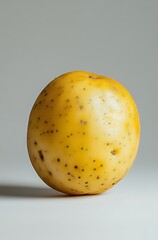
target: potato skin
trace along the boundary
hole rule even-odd
[[[46,184],[55,189],[68,194],[76,195],[101,193],[111,188],[124,177],[131,167],[135,159],[139,145],[140,135],[140,124],[139,117],[136,105],[132,97],[126,89],[118,82],[107,77],[101,76],[93,73],[80,71],[74,71],[60,76],[49,83],[39,95],[31,111],[28,126],[27,139],[27,143],[29,155],[34,168],[40,177]]]

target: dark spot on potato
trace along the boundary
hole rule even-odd
[[[69,148],[68,144],[66,147],[67,148]]]
[[[79,108],[82,109],[83,109],[83,106],[81,104]]]
[[[76,99],[80,98],[78,97],[80,96],[76,96]]]
[[[94,79],[96,79],[96,77],[91,75],[89,75],[89,78]]]
[[[84,170],[85,169],[82,169],[82,173]]]
[[[66,102],[69,102],[71,100],[67,99]]]
[[[69,134],[72,136],[73,134],[74,133]]]
[[[83,132],[83,135],[85,135],[85,132]]]
[[[51,134],[52,133],[55,131],[51,130]]]
[[[34,141],[34,145],[37,145],[37,143],[38,142]]]
[[[60,158],[57,158],[57,161],[60,162]]]
[[[96,179],[100,179],[99,175],[98,177],[97,175]]]
[[[92,169],[95,171],[96,169],[97,168]]]
[[[109,122],[108,124],[110,125],[112,123]]]
[[[47,134],[48,133],[51,131],[47,130]]]
[[[40,156],[41,161],[44,161],[44,156],[42,150],[38,150],[39,158]]]
[[[85,184],[88,184],[88,182],[85,182]]]
[[[43,101],[39,101],[39,104],[43,103],[41,102]]]
[[[81,150],[83,150],[83,147],[81,147]]]
[[[50,171],[48,171],[48,173],[51,177],[52,176],[52,172]]]
[[[86,90],[86,88],[83,88],[83,90]]]
[[[93,160],[93,162],[96,162],[96,160]]]
[[[101,185],[104,185],[104,183],[101,183]]]
[[[40,118],[40,117],[38,117],[37,119],[39,122]]]
[[[53,100],[55,99],[51,99],[51,102],[55,101]]]
[[[67,174],[70,175],[72,173],[68,172]]]
[[[61,114],[59,114],[59,117],[61,117]]]
[[[115,167],[113,170],[114,171],[116,171]]]
[[[107,146],[111,145],[109,144],[111,143],[107,143]]]
[[[78,176],[79,179],[82,177]]]
[[[65,167],[67,167],[67,164],[65,164]]]
[[[103,164],[100,164],[100,167],[103,167]]]
[[[68,179],[68,181],[71,181],[71,179]]]
[[[76,169],[78,169],[78,166],[76,165],[73,167]]]
[[[112,150],[111,153],[112,155],[116,155],[116,150]]]
[[[46,120],[43,122],[46,124],[49,122]]]
[[[112,185],[115,185],[115,183],[112,183]]]
[[[54,124],[51,125],[54,126]]]
[[[58,132],[58,130],[55,131]]]

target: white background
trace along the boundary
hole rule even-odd
[[[17,239],[66,239],[140,239],[158,239],[157,229],[158,199],[158,168],[157,155],[158,117],[157,108],[158,96],[157,92],[158,86],[157,74],[158,58],[158,33],[157,29],[158,17],[157,11],[158,4],[156,0],[111,1],[105,0],[82,0],[78,1],[66,0],[48,0],[18,1],[0,0],[0,116],[0,239],[4,240]],[[50,80],[65,72],[79,69],[105,75],[118,80],[131,92],[137,104],[141,120],[141,142],[136,161],[129,174],[116,187],[102,195],[95,196],[69,197],[48,188],[38,177],[32,167],[29,160],[26,147],[26,133],[29,114],[32,106],[39,93]]]

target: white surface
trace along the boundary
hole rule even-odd
[[[48,188],[37,179],[29,175],[22,180],[30,178],[35,179],[33,184],[26,181],[19,186],[15,181],[11,184],[3,183],[0,187],[0,239],[4,240],[23,239],[38,239],[69,240],[74,239],[79,240],[90,239],[94,240],[101,239],[105,239],[109,240],[114,239],[122,240],[126,239],[130,240],[137,239],[141,240],[158,239],[157,225],[158,205],[158,194],[157,187],[155,183],[158,180],[155,172],[150,179],[146,178],[148,172],[144,170],[144,173],[138,172],[138,175],[133,168],[128,176],[112,189],[105,193],[100,195],[73,197],[62,194]]]

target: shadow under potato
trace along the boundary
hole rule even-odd
[[[7,197],[24,198],[56,198],[67,197],[71,197],[67,195],[66,194],[58,192],[52,189],[42,187],[30,186],[15,185],[11,185],[3,184],[5,185],[0,184],[0,197]]]

